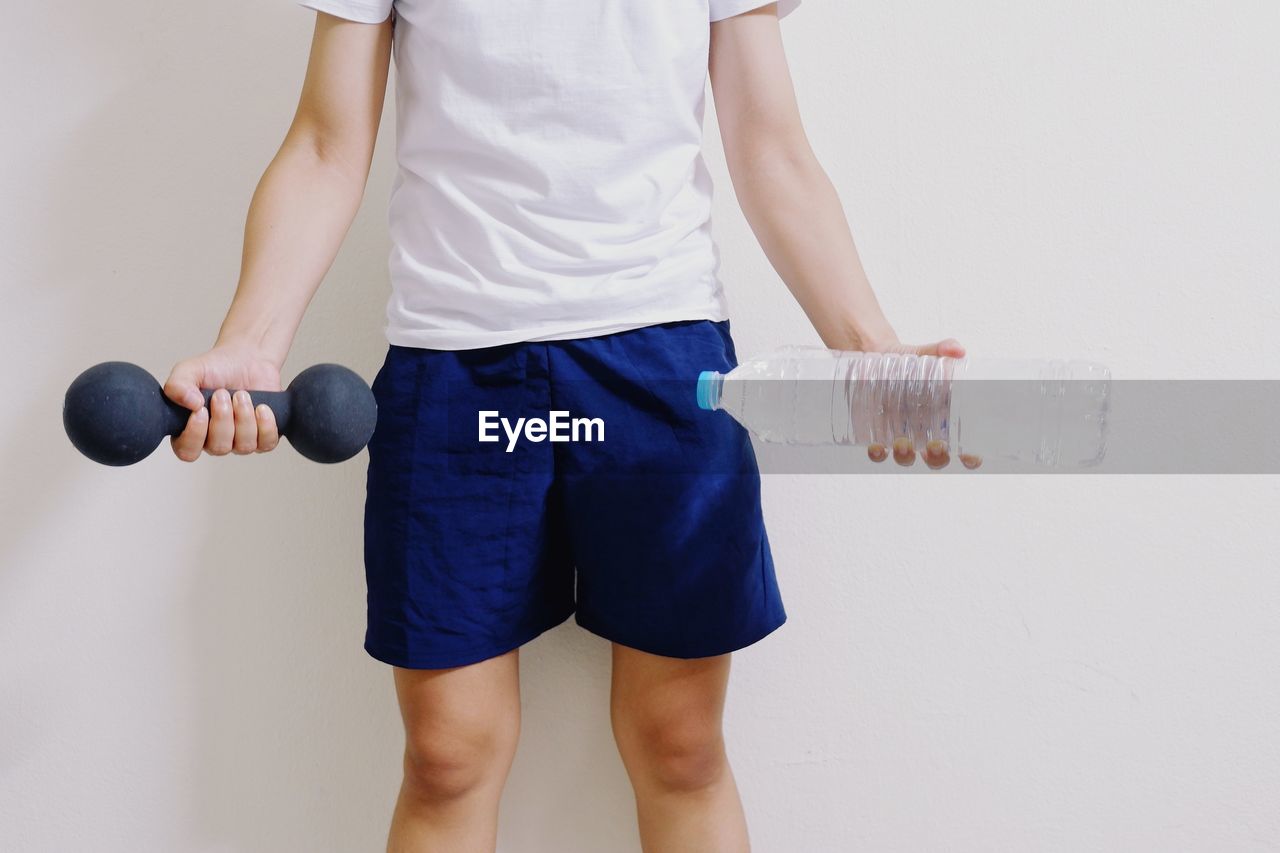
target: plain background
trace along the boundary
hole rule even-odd
[[[365,456],[338,467],[312,466],[287,449],[270,457],[178,463],[165,448],[133,469],[102,469],[75,455],[59,428],[61,393],[80,369],[109,358],[136,361],[158,375],[211,342],[236,280],[245,205],[292,116],[314,16],[286,1],[8,3],[0,33],[0,341],[6,366],[0,456],[0,848],[9,851],[356,851],[380,849],[398,779],[400,735],[389,670],[362,653],[361,515]],[[737,658],[727,727],[757,850],[1270,850],[1280,847],[1280,588],[1277,478],[1275,477],[769,476],[765,507],[791,619],[778,634]],[[1271,0],[1172,2],[810,0],[784,26],[811,138],[844,200],[878,292],[905,340],[958,336],[976,352],[1106,360],[1122,378],[1278,378],[1280,314],[1280,7]],[[607,728],[608,646],[569,624],[534,643],[523,656],[525,732],[504,807],[501,848],[508,853],[637,851],[628,787]],[[302,329],[285,377],[316,361],[343,361],[371,379],[381,361],[391,114],[363,210]],[[720,190],[715,220],[741,353],[816,340],[737,213],[711,120],[707,147]]]

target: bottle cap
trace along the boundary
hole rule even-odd
[[[723,375],[715,371],[704,371],[698,376],[696,397],[699,408],[705,410],[715,410],[720,402],[720,394]]]

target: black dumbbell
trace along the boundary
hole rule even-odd
[[[73,445],[88,458],[105,465],[122,466],[136,463],[151,454],[165,436],[177,436],[185,427],[191,411],[169,400],[158,383],[145,369],[126,362],[106,362],[87,369],[75,379],[66,392],[63,411],[64,428]],[[279,431],[305,457],[316,462],[337,463],[353,457],[368,443],[376,424],[377,406],[369,386],[354,372],[337,364],[319,364],[298,374],[285,392],[249,391],[255,405],[263,402],[272,409]],[[206,405],[214,391],[203,390]]]

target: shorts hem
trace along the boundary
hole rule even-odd
[[[434,669],[450,669],[475,664],[505,654],[530,642],[542,634],[566,622],[574,614],[572,609],[534,630],[522,632],[508,639],[456,651],[422,655],[408,655],[391,652],[368,640],[363,645],[368,655],[381,662],[398,668],[427,670]]]
[[[657,656],[688,660],[720,656],[744,649],[762,640],[784,625],[788,619],[784,611],[779,617],[750,632],[746,632],[732,639],[694,649],[677,649],[632,638],[624,638],[594,623],[589,619],[583,620],[579,614],[575,621],[583,629],[603,639],[626,647]]]

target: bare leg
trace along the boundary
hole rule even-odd
[[[514,755],[519,732],[518,651],[465,667],[443,670],[395,669],[395,682],[406,733],[404,778],[394,813],[388,843],[388,853],[490,853],[496,848],[498,804]]]
[[[725,751],[721,724],[731,656],[686,660],[655,656],[614,644],[611,713],[615,738],[634,789],[643,850],[649,853],[743,853],[750,849],[745,817]]]

